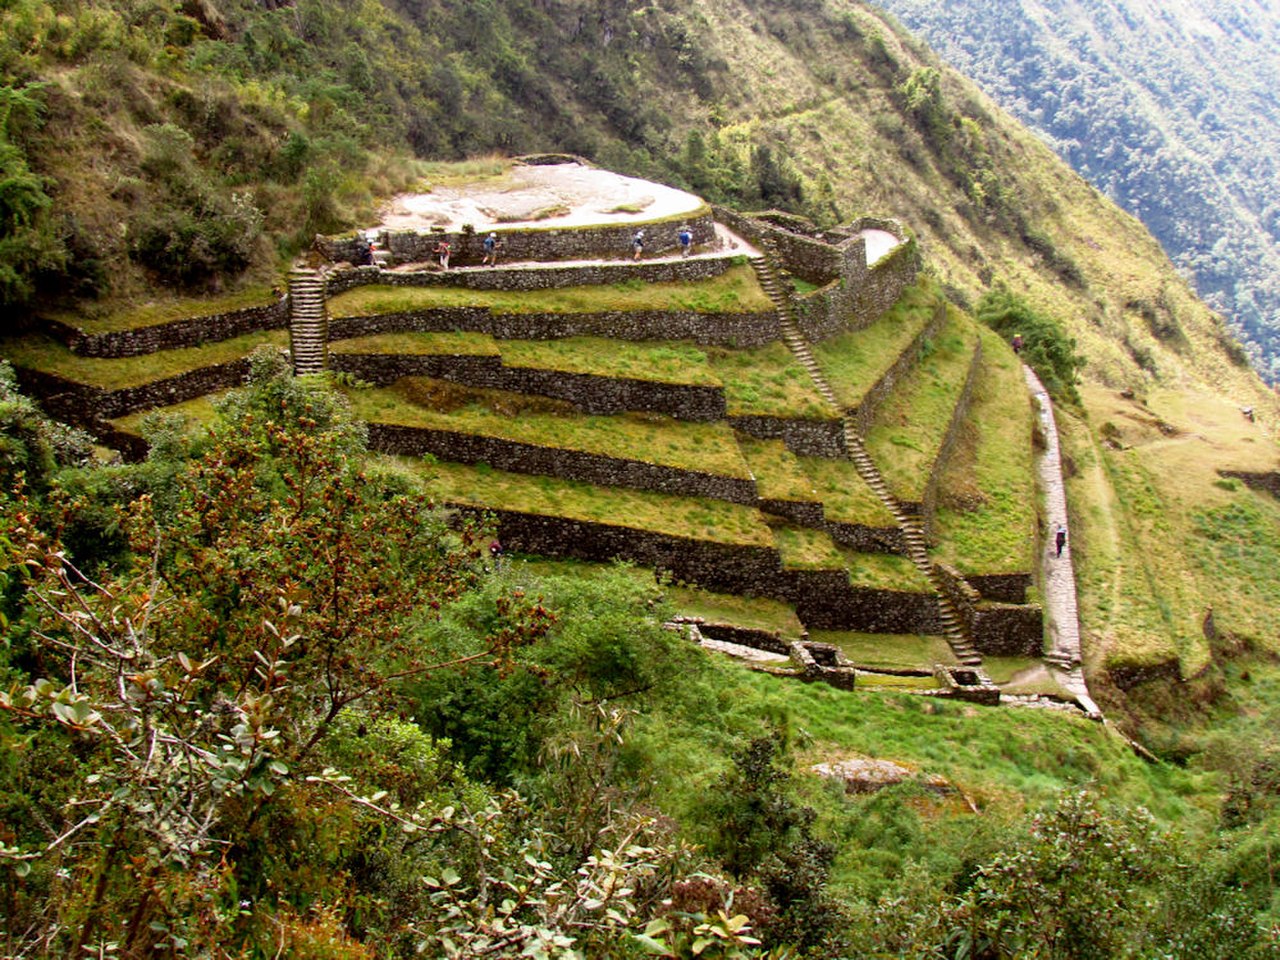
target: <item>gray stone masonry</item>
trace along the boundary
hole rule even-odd
[[[758,497],[754,480],[719,475],[563,448],[543,446],[496,437],[454,431],[376,423],[368,423],[368,441],[371,449],[390,454],[419,457],[428,453],[447,461],[468,464],[485,463],[497,469],[515,473],[548,476],[600,485],[715,499],[752,506]]]
[[[282,296],[272,303],[217,314],[188,318],[133,329],[98,333],[88,333],[68,324],[48,319],[41,321],[42,328],[78,355],[101,358],[119,358],[145,355],[165,350],[181,349],[234,338],[245,334],[267,329],[281,329],[289,324],[289,298]]]
[[[528,261],[547,262],[631,256],[631,242],[637,227],[645,229],[645,255],[649,257],[679,250],[678,232],[686,223],[692,230],[696,247],[715,241],[714,221],[709,206],[686,215],[645,223],[505,228],[500,225],[481,224],[473,231],[382,231],[381,241],[395,263],[413,263],[434,260],[435,245],[444,238],[452,245],[451,267],[478,266],[483,258],[483,239],[492,229],[500,239],[499,255],[501,262]],[[354,236],[339,238],[324,238],[325,253],[333,260],[355,262],[358,239]]]

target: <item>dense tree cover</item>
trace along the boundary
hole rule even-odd
[[[1264,372],[1274,379],[1280,363],[1280,231],[1275,202],[1280,173],[1276,160],[1274,90],[1280,79],[1280,7],[1273,3],[1224,2],[1154,9],[1124,0],[1096,0],[1070,5],[1034,2],[1007,8],[981,3],[938,3],[931,0],[888,0],[885,5],[1028,125],[1040,132],[1075,169],[1143,220],[1180,266],[1193,276],[1199,293],[1243,330]]]
[[[593,578],[491,560],[485,530],[449,524],[399,471],[366,458],[361,432],[324,381],[294,380],[270,352],[255,356],[252,386],[225,399],[212,431],[192,437],[162,417],[151,421],[152,457],[140,466],[84,466],[83,449],[6,385],[6,487],[0,511],[5,642],[0,651],[0,946],[5,955],[392,957],[396,956],[697,957],[907,956],[912,957],[1263,957],[1280,955],[1270,863],[1277,814],[1274,750],[1252,763],[1234,756],[1219,837],[1180,834],[1131,805],[1072,790],[1030,818],[1010,810],[931,821],[923,788],[909,783],[862,801],[802,785],[781,690],[760,701],[668,628],[661,585],[619,568]],[[86,527],[107,531],[69,551],[61,537]],[[652,787],[675,771],[686,785],[668,794]]]

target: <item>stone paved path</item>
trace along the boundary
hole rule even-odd
[[[1071,555],[1072,532],[1069,522],[1061,464],[1060,446],[1051,401],[1045,388],[1031,368],[1023,365],[1024,377],[1030,392],[1037,403],[1039,420],[1046,440],[1046,448],[1037,465],[1042,488],[1046,491],[1047,522],[1050,533],[1043,557],[1043,587],[1045,611],[1049,626],[1050,648],[1044,658],[1058,682],[1090,716],[1102,717],[1099,709],[1090,697],[1081,667],[1081,644],[1074,572]],[[1053,533],[1061,522],[1067,528],[1068,540],[1060,558],[1055,555]]]

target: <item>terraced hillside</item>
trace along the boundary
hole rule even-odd
[[[933,282],[917,277],[914,245],[879,221],[828,234],[802,233],[797,223],[733,217],[734,244],[709,243],[695,257],[659,256],[646,261],[539,262],[449,271],[338,267],[294,276],[324,293],[323,302],[290,311],[296,364],[303,338],[337,374],[375,449],[463,514],[488,514],[508,551],[589,563],[627,560],[687,586],[710,629],[730,638],[762,630],[710,596],[749,597],[767,605],[778,642],[808,631],[841,652],[837,659],[872,670],[929,670],[935,662],[979,665],[985,655],[1009,677],[1041,655],[1041,609],[1028,601],[1035,551],[1035,496],[1031,478],[1031,418],[1019,366],[1005,345],[946,302]],[[65,344],[23,339],[3,349],[49,404],[136,456],[145,448],[139,432],[143,411],[160,406],[199,417],[207,395],[239,381],[249,349],[284,346],[282,332],[240,333],[236,315],[204,328],[238,334],[194,348],[181,346],[185,321],[107,324],[93,341],[95,353],[134,353],[175,340],[136,359],[126,385],[111,358],[85,356],[87,333],[66,326]]]

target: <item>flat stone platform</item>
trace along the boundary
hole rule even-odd
[[[573,162],[544,165],[514,164],[505,176],[467,184],[438,186],[427,193],[398,195],[389,203],[378,224],[371,227],[371,232],[441,229],[452,232],[468,224],[480,231],[491,229],[566,227],[630,224],[639,226],[652,221],[693,214],[706,208],[703,199],[681,190]]]

